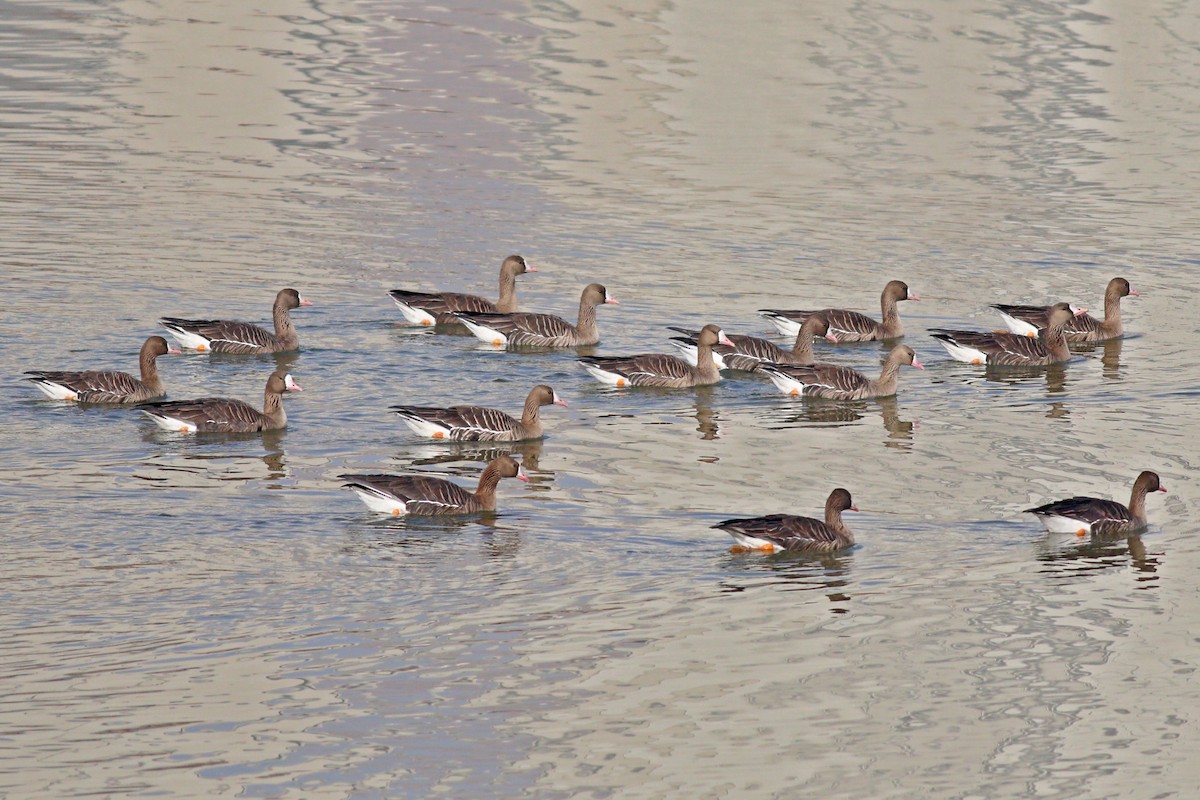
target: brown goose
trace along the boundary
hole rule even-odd
[[[580,301],[577,325],[572,325],[562,318],[553,315],[526,313],[460,313],[456,315],[478,339],[496,346],[570,347],[596,344],[599,340],[595,312],[596,306],[602,304],[620,305],[618,301],[608,295],[605,287],[599,284],[590,284],[583,290]]]
[[[841,400],[852,400],[891,396],[897,392],[899,366],[910,364],[917,369],[924,369],[912,349],[904,345],[897,345],[890,352],[884,361],[879,379],[872,379],[852,369],[836,365],[820,363],[803,366],[793,366],[774,364],[763,364],[760,368],[783,393],[795,396],[802,396]]]
[[[1105,294],[1105,310],[1103,322],[1087,314],[1083,314],[1069,321],[1063,330],[1067,342],[1092,343],[1120,337],[1123,333],[1120,309],[1121,298],[1128,296],[1140,296],[1123,277],[1115,277],[1108,283]],[[1018,334],[1035,337],[1048,326],[1048,316],[1051,306],[996,304],[991,306],[999,311],[1009,331]]]
[[[734,346],[717,345],[713,349],[714,358],[719,368],[746,371],[757,371],[762,363],[805,365],[814,363],[813,344],[816,336],[822,336],[831,342],[837,342],[836,336],[829,331],[827,321],[822,313],[816,312],[807,318],[801,326],[792,350],[786,350],[764,339],[746,335],[731,334],[727,336]],[[691,365],[696,363],[696,341],[699,331],[671,326],[671,330],[683,333],[683,337],[672,337],[672,341]]]
[[[527,483],[529,479],[516,461],[508,455],[502,455],[488,463],[482,473],[474,493],[446,480],[429,476],[404,476],[385,474],[345,474],[338,476],[347,482],[343,485],[353,490],[371,511],[390,515],[439,516],[476,513],[496,510],[496,487],[502,478],[515,477]]]
[[[842,520],[842,511],[859,511],[853,504],[850,493],[845,488],[837,488],[831,492],[826,502],[824,522],[810,517],[778,514],[752,518],[726,520],[713,526],[730,534],[735,541],[733,551],[764,550],[772,552],[787,551],[831,552],[851,547],[855,544],[855,537]]]
[[[462,441],[516,441],[542,438],[543,428],[540,419],[540,407],[551,404],[568,406],[549,385],[538,385],[531,390],[526,399],[522,416],[519,420],[497,409],[474,406],[457,406],[442,408],[395,405],[391,407],[415,433],[429,438]]]
[[[295,289],[285,288],[278,293],[273,307],[274,335],[260,327],[248,323],[228,320],[200,320],[163,317],[160,322],[183,348],[229,354],[248,354],[286,352],[298,349],[299,340],[289,313],[291,309],[314,305],[309,301],[303,299]]]
[[[266,384],[262,413],[241,400],[222,398],[203,398],[194,400],[172,401],[143,404],[137,407],[164,430],[186,433],[207,432],[242,433],[281,429],[287,426],[287,417],[282,404],[283,392],[303,391],[290,375],[278,369],[269,378]]]
[[[860,313],[844,309],[825,309],[821,312],[826,316],[829,330],[839,342],[860,342],[896,338],[903,335],[903,327],[897,311],[897,302],[905,300],[920,300],[919,296],[910,292],[906,283],[894,279],[886,285],[881,295],[882,321],[877,321]],[[813,311],[795,310],[761,309],[759,314],[770,320],[784,336],[796,336],[803,322]]]
[[[428,326],[437,325],[462,324],[453,314],[460,312],[483,313],[512,313],[517,311],[516,294],[516,279],[518,275],[539,272],[535,267],[529,266],[521,255],[510,255],[502,263],[499,274],[499,300],[495,303],[475,295],[448,292],[438,293],[429,293],[396,289],[388,292],[407,321],[413,324]]]
[[[1157,474],[1151,471],[1142,471],[1134,482],[1131,499],[1128,507],[1114,501],[1082,496],[1056,501],[1024,511],[1037,516],[1050,533],[1074,533],[1082,537],[1091,532],[1102,535],[1134,532],[1146,526],[1145,501],[1148,492],[1166,492]]]
[[[1064,302],[1051,306],[1048,315],[1049,325],[1038,339],[1007,332],[985,332],[939,329],[930,329],[930,336],[939,340],[952,358],[966,363],[1005,366],[1041,366],[1068,361],[1071,356],[1064,334],[1065,325],[1075,316],[1085,313],[1087,309],[1077,309]]]
[[[162,336],[151,336],[142,345],[139,356],[140,380],[126,373],[113,371],[29,371],[25,373],[36,386],[50,398],[77,401],[81,403],[138,403],[164,396],[165,389],[157,369],[156,358],[164,354],[180,354],[180,350],[171,348]]]
[[[732,347],[732,343],[716,325],[706,325],[699,333],[697,340],[697,366],[692,366],[682,359],[668,354],[646,354],[624,357],[586,357],[577,361],[597,380],[612,386],[641,386],[671,388],[683,388],[718,383],[721,379],[720,372],[713,358],[712,348],[719,343]]]

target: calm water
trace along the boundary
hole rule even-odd
[[[1200,13],[1183,5],[981,3],[718,3],[408,5],[395,2],[21,2],[0,3],[0,155],[5,166],[0,353],[2,547],[0,796],[235,796],[257,798],[532,797],[1189,798],[1200,780],[1197,674],[1200,489],[1194,471],[1200,412],[1194,296],[1200,249]],[[765,332],[757,307],[847,305],[873,312],[885,281],[901,277],[926,299],[901,308],[925,372],[905,370],[895,400],[805,405],[746,378],[691,392],[612,392],[592,383],[567,353],[510,354],[404,327],[385,290],[398,286],[494,292],[499,261],[518,251],[543,271],[520,280],[522,306],[573,315],[581,286],[598,279],[623,303],[600,311],[603,354],[665,349],[666,325],[718,322],[731,332]],[[273,436],[195,440],[159,433],[132,413],[47,402],[18,377],[25,368],[135,368],[137,348],[162,314],[268,320],[272,297],[292,285],[318,304],[295,314],[304,350],[281,358],[307,391],[286,399],[291,427]],[[388,404],[475,402],[516,410],[533,383],[550,382],[572,405],[546,410],[547,440],[514,446],[534,481],[503,483],[497,518],[409,522],[370,516],[335,477],[346,470],[421,470],[473,484],[487,450],[417,441],[387,409]],[[1099,309],[1104,283],[1117,274],[1144,293],[1124,303],[1128,339],[1049,372],[996,375],[948,360],[927,327],[997,327],[989,302],[1070,299]],[[826,558],[736,556],[712,524],[728,516],[787,511],[816,514],[834,485],[853,491],[860,548]],[[1096,542],[1042,534],[1021,508],[1080,492],[1126,500],[1134,475],[1154,468],[1171,492],[1149,500],[1150,529],[1141,539]],[[275,358],[186,356],[161,361],[171,396],[229,395],[257,401]],[[875,370],[879,346],[822,347],[827,359]]]

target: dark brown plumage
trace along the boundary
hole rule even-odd
[[[930,335],[941,342],[952,358],[966,363],[1002,366],[1041,366],[1068,361],[1071,356],[1064,334],[1064,327],[1074,315],[1084,313],[1087,309],[1075,309],[1064,301],[1051,307],[1048,317],[1049,325],[1038,339],[1007,332],[984,332],[942,329],[930,329]]]
[[[844,510],[857,511],[847,489],[837,488],[828,497],[823,521],[808,517],[778,514],[752,518],[729,519],[712,526],[730,534],[735,540],[734,550],[749,550],[830,552],[847,548],[855,544],[854,534],[845,526],[841,515]]]
[[[1066,341],[1076,343],[1093,343],[1120,337],[1123,333],[1120,306],[1121,298],[1128,296],[1139,296],[1126,279],[1115,276],[1107,285],[1105,295],[1105,311],[1103,320],[1098,320],[1087,314],[1082,314],[1068,321],[1063,331]],[[1048,326],[1048,315],[1052,306],[1017,305],[1013,304],[995,304],[991,307],[1000,311],[1010,332],[1033,337]]]
[[[1037,516],[1050,532],[1084,535],[1091,533],[1105,535],[1135,532],[1146,526],[1145,500],[1148,492],[1166,492],[1157,474],[1151,471],[1142,471],[1134,482],[1130,503],[1126,506],[1115,501],[1083,496],[1077,496],[1024,510]]]
[[[765,339],[747,335],[727,334],[732,346],[718,344],[713,347],[718,367],[743,371],[756,371],[764,363],[803,365],[814,363],[813,346],[815,337],[822,336],[834,343],[837,338],[829,331],[827,322],[823,313],[815,312],[807,318],[801,326],[791,350],[786,350]],[[673,337],[672,340],[691,364],[696,360],[696,342],[699,332],[692,329],[670,326],[672,330],[682,333],[684,337]]]
[[[529,480],[518,463],[508,455],[501,455],[489,463],[482,473],[474,493],[443,479],[425,475],[407,476],[384,474],[344,474],[338,477],[347,482],[343,485],[353,490],[370,510],[397,516],[440,516],[475,513],[494,510],[496,506],[495,494],[498,483],[502,478],[515,477],[523,481]]]
[[[519,420],[499,410],[485,407],[460,405],[444,408],[395,405],[391,407],[415,433],[432,438],[459,441],[518,441],[543,437],[543,427],[540,420],[540,407],[552,404],[568,406],[549,385],[537,385],[529,393],[525,402],[522,416]]]
[[[839,400],[851,400],[891,396],[897,392],[899,366],[910,365],[918,369],[925,369],[911,348],[905,345],[897,345],[890,352],[884,362],[879,379],[872,379],[850,368],[825,363],[797,366],[774,364],[763,364],[760,368],[784,394]]]
[[[399,289],[391,290],[389,294],[409,322],[422,325],[462,325],[461,321],[453,315],[459,312],[476,313],[512,313],[517,311],[516,292],[516,276],[539,271],[527,263],[521,255],[510,255],[501,264],[499,275],[499,290],[498,301],[494,303],[477,295],[450,292],[430,293]]]
[[[716,383],[722,379],[712,356],[712,348],[719,343],[731,346],[731,342],[716,325],[706,325],[699,333],[697,340],[697,365],[693,366],[682,359],[672,355],[656,353],[622,357],[586,357],[578,361],[591,375],[606,384],[620,387],[627,386],[636,386],[670,388],[683,388]]]
[[[897,302],[905,300],[920,300],[919,296],[910,292],[906,283],[894,279],[886,285],[881,294],[881,305],[882,321],[877,321],[860,313],[844,309],[825,309],[820,312],[826,317],[829,332],[833,334],[839,342],[857,342],[896,338],[903,335],[903,327],[897,311]],[[761,309],[758,313],[770,320],[783,335],[792,336],[797,334],[801,325],[815,311],[797,310]]]
[[[158,373],[156,361],[158,356],[169,353],[178,354],[180,350],[170,348],[162,336],[150,336],[142,345],[139,355],[140,379],[119,371],[29,371],[24,374],[47,396],[56,399],[72,400],[82,403],[105,403],[120,404],[139,403],[165,395],[164,385]]]
[[[244,433],[286,428],[287,418],[282,402],[282,393],[302,390],[284,370],[277,370],[267,379],[262,413],[243,401],[227,398],[210,398],[142,404],[137,407],[165,430],[188,433],[201,432]]]
[[[291,309],[313,305],[310,301],[304,300],[295,289],[285,288],[278,293],[273,306],[274,334],[250,323],[230,320],[204,320],[163,317],[160,322],[183,348],[229,354],[248,354],[288,352],[299,348],[299,339],[289,314]]]
[[[568,347],[596,344],[599,340],[595,311],[596,306],[602,304],[620,304],[617,300],[609,296],[604,286],[590,283],[582,292],[576,326],[555,315],[529,313],[493,314],[460,313],[456,315],[471,331],[479,339],[497,346]]]

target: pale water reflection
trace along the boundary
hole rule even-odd
[[[1196,285],[1200,12],[1184,6],[883,3],[502,3],[418,7],[379,0],[275,0],[262,4],[53,0],[5,5],[0,150],[7,168],[0,345],[2,551],[0,793],[8,796],[479,797],[1123,797],[1194,794],[1196,574],[1200,574]],[[574,364],[577,355],[667,351],[670,324],[763,334],[759,307],[839,305],[877,314],[877,287],[897,277],[924,297],[902,313],[909,343],[929,369],[903,374],[897,397],[844,405],[787,398],[753,375],[683,392],[605,390]],[[266,374],[284,364],[306,391],[287,398],[288,430],[264,436],[191,438],[160,432],[134,411],[47,402],[19,377],[26,368],[129,368],[160,315],[183,313],[264,322],[272,295],[290,285],[318,304],[295,316],[303,350],[281,357],[173,356],[160,364],[171,399],[224,395],[259,404]],[[387,289],[492,291],[496,262],[515,252],[542,270],[520,287],[522,308],[573,317],[580,286],[600,280],[623,302],[600,317],[601,344],[578,351],[511,352],[402,324]],[[950,362],[928,328],[999,328],[992,302],[1090,301],[1112,275],[1127,276],[1143,295],[1122,307],[1128,339],[1078,351],[1070,364],[1021,374]],[[497,452],[523,459],[532,483],[500,487],[498,514],[455,520],[399,520],[368,514],[336,477],[351,470],[424,471],[470,486]],[[545,382],[572,404],[547,416],[545,441],[482,447],[419,440],[387,408],[394,403],[518,408],[529,386]],[[733,555],[714,521],[744,513],[816,513],[837,484],[854,492],[856,549],[824,558]],[[1074,493],[1125,499],[1134,474],[1155,469],[1171,492],[1152,501],[1146,533],[1117,541],[1047,537],[1022,509]],[[875,372],[885,347],[818,345],[818,359]]]

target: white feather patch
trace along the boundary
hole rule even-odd
[[[1043,515],[1039,514],[1038,517],[1049,533],[1062,533],[1075,534],[1082,530],[1088,533],[1091,531],[1091,523],[1058,515]]]
[[[357,486],[349,486],[371,512],[400,516],[407,514],[406,503],[398,498],[377,492]]]
[[[168,326],[164,326],[172,337],[178,342],[181,348],[195,350],[211,350],[211,340],[201,335],[174,327]]]
[[[1005,325],[1010,332],[1020,335],[1035,337],[1038,335],[1038,328],[1024,320],[1012,316],[1003,312],[999,313]]]
[[[426,326],[433,326],[436,322],[436,318],[432,315],[422,309],[407,304],[393,298],[395,303],[404,317],[410,324]]]
[[[68,387],[48,381],[40,380],[34,380],[34,385],[48,397],[52,399],[73,401],[78,399],[76,392]]]
[[[144,409],[143,413],[149,417],[162,429],[174,432],[195,433],[198,427],[192,423],[165,415],[161,416]]]
[[[957,343],[943,340],[939,340],[948,353],[953,359],[961,362],[977,364],[986,363],[987,359],[987,354],[980,350],[962,345]]]
[[[460,321],[480,340],[490,344],[501,345],[506,345],[508,340],[506,335],[498,331],[465,318],[459,317]]]

